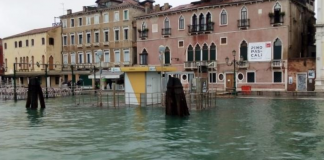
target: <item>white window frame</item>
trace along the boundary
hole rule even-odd
[[[63,28],[67,28],[67,19],[63,19],[62,22],[62,26]]]
[[[75,41],[76,37],[75,39],[75,34],[73,33],[71,34],[70,35],[70,45],[75,45]],[[72,36],[74,37],[73,40],[73,44],[72,41]]]
[[[123,20],[129,20],[129,10],[127,9],[125,10],[123,10]],[[127,11],[127,19],[125,19],[125,11]]]
[[[238,80],[236,81],[243,82],[245,78],[245,76],[242,72],[238,72],[237,75],[236,79]],[[239,79],[239,75],[240,73],[243,77],[242,80]]]
[[[103,23],[109,23],[109,13],[105,12],[104,14],[103,12]],[[107,15],[107,20],[106,18]]]
[[[84,63],[84,56],[83,52],[78,52],[77,56],[78,54],[78,64],[82,64]],[[80,55],[82,55],[81,63],[80,62]]]
[[[70,20],[70,28],[74,28],[75,26],[75,20],[76,19],[72,18]],[[74,25],[72,27],[72,21],[73,19],[73,23]]]
[[[109,30],[104,30],[103,33],[104,33],[103,38],[104,36],[104,42],[109,42],[109,36],[110,38],[109,34]],[[108,39],[106,39],[106,33],[108,33]]]
[[[110,51],[108,50],[104,50],[104,61],[105,63],[109,63],[111,61],[110,58]],[[106,57],[106,53],[108,53],[108,60]]]
[[[117,29],[118,28],[114,29],[114,41],[120,41],[120,29],[119,28]],[[116,40],[116,31],[118,31],[118,40]]]
[[[132,61],[131,60],[130,56],[131,57],[130,55],[131,53],[130,54],[130,49],[124,49],[123,52],[123,62],[128,62]],[[128,50],[128,60],[126,61],[125,60],[126,55],[125,57],[125,50],[127,52]]]
[[[246,83],[251,84],[256,83],[256,71],[247,71],[246,74]],[[248,73],[254,73],[254,82],[248,82]]]
[[[84,26],[83,25],[83,18],[82,17],[78,17],[78,27]],[[80,18],[81,20],[81,26],[80,23]]]
[[[119,11],[115,11],[114,14],[114,22],[116,22],[120,21]],[[117,17],[115,16],[118,15]]]
[[[77,53],[73,52],[71,54],[71,64],[76,64],[76,54]]]
[[[92,53],[93,52],[90,51],[86,52],[86,64],[92,64],[93,63],[92,60]],[[88,55],[90,55],[90,62],[88,56]]]
[[[97,56],[97,51],[95,51],[94,54],[94,63],[96,64],[100,62],[101,60],[99,56]]]
[[[91,16],[87,16],[86,19],[86,25],[91,25]]]
[[[124,40],[129,40],[129,29],[130,28],[126,27],[124,28],[123,29],[123,38]],[[127,39],[125,37],[125,30],[127,30]]]
[[[82,33],[78,33],[78,43],[79,45],[83,44],[84,40],[83,31]],[[80,41],[80,35],[82,35],[82,40],[80,44]]]
[[[220,81],[224,81],[225,77],[224,73],[219,73],[217,77],[217,80]],[[221,74],[222,76],[223,74],[223,79],[222,80],[219,78]]]
[[[219,24],[220,26],[224,26],[228,25],[229,18],[227,10],[223,8],[220,13],[219,16]],[[223,11],[227,12],[226,13],[226,23],[222,24],[222,16],[221,18],[222,14]]]
[[[216,84],[218,80],[218,76],[217,78],[218,75],[216,71],[210,71],[212,72],[208,72],[208,83],[211,84]],[[215,74],[215,80],[214,81],[216,82],[211,82],[210,79],[210,74]]]
[[[94,16],[94,24],[100,24],[100,15],[98,14]]]
[[[178,30],[185,30],[185,19],[183,15],[180,15],[179,19],[178,20]],[[180,20],[181,16],[183,19],[183,24],[184,22],[183,27],[184,28],[180,28]]]
[[[63,36],[63,46],[67,46],[68,42],[67,43],[68,39],[67,41],[67,35],[63,35],[62,38]]]
[[[91,44],[91,32],[87,32],[86,35],[86,44]],[[88,38],[88,34],[90,34],[90,38]],[[88,41],[89,39],[89,43]]]
[[[96,43],[100,43],[100,32],[99,31],[95,31],[94,34],[94,41],[92,42]],[[96,41],[96,33],[98,33],[98,41]]]
[[[121,61],[120,61],[120,50],[119,49],[114,50],[114,63],[120,63]],[[116,53],[118,52],[118,57],[116,56]],[[117,59],[117,58],[119,58]],[[117,61],[118,60],[118,61]]]
[[[283,71],[279,70],[273,70],[272,73],[272,83],[276,84],[280,84],[284,83],[283,80],[284,76],[283,75]],[[274,82],[274,72],[281,72],[281,82]]]
[[[63,64],[68,64],[68,54],[63,54]]]
[[[220,45],[227,45],[228,43],[228,38],[226,37],[220,37]],[[222,38],[226,38],[226,43],[224,44],[222,44],[222,40],[221,42]]]

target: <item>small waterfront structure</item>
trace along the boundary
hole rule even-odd
[[[315,51],[319,54],[317,54],[316,63],[316,83],[315,88],[316,86],[316,91],[324,91],[324,49],[324,4],[323,0],[317,0],[317,15],[316,34],[316,44],[317,50]]]

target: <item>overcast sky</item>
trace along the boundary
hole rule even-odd
[[[23,32],[33,29],[47,27],[51,26],[54,21],[54,17],[57,17],[63,14],[63,9],[65,14],[67,9],[72,9],[73,13],[74,12],[82,10],[82,6],[93,5],[95,4],[95,0],[0,0],[0,21],[1,19],[0,28],[0,38],[8,37],[9,36]],[[174,7],[182,4],[186,4],[196,0],[155,0],[157,4],[163,4],[167,2],[174,6]]]

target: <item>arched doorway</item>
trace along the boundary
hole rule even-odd
[[[51,56],[50,55],[49,62],[49,70],[54,70],[54,64],[53,66],[54,60],[55,59]]]

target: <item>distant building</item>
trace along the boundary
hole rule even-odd
[[[1,79],[4,73],[5,68],[4,64],[3,55],[3,50],[2,39],[0,39],[0,79]]]
[[[16,64],[16,71],[17,83],[23,86],[27,86],[28,82],[28,77],[32,77],[37,76],[41,77],[42,81],[41,81],[43,88],[45,85],[45,74],[46,64],[48,64],[48,77],[47,81],[48,83],[48,87],[58,86],[60,82],[60,72],[62,67],[60,65],[56,65],[62,63],[61,51],[62,47],[61,42],[61,27],[46,27],[48,28],[43,28],[31,30],[26,32],[7,37],[3,39],[4,51],[4,56],[6,69],[5,76],[13,79],[14,73],[14,64]]]
[[[317,15],[316,34],[316,43],[317,51],[316,49],[317,54],[316,67],[316,90],[319,91],[324,91],[324,49],[324,4],[323,0],[317,0]]]
[[[263,0],[259,1],[251,0],[228,0],[224,1],[210,0],[201,0],[188,4],[182,5],[172,8],[167,4],[161,6],[156,4],[151,13],[136,17],[136,25],[138,29],[137,53],[138,61],[140,66],[157,66],[161,65],[158,50],[159,45],[163,45],[167,47],[163,57],[163,65],[168,65],[177,67],[179,71],[193,71],[196,77],[201,77],[208,78],[209,82],[209,88],[212,90],[221,90],[232,89],[234,86],[234,75],[237,81],[236,86],[239,90],[244,86],[251,86],[253,91],[302,91],[311,90],[315,87],[307,87],[308,83],[307,78],[307,71],[313,68],[314,60],[310,60],[309,65],[305,66],[302,59],[308,59],[316,54],[310,51],[313,46],[314,29],[313,24],[315,23],[314,12],[314,0],[303,1],[293,0],[282,0],[278,1],[270,0]],[[243,61],[236,68],[236,75],[233,74],[233,66],[226,65],[226,56],[230,63],[233,59],[232,50],[236,51],[235,59]],[[189,81],[193,78],[185,74],[180,75],[173,75],[180,78],[184,86],[188,86]],[[306,75],[305,81],[297,81],[299,74],[303,79]],[[297,65],[289,66],[290,60]]]
[[[84,6],[82,11],[73,13],[72,10],[67,10],[67,15],[60,16],[63,30],[62,36],[63,42],[63,64],[72,64],[76,66],[75,71],[77,81],[80,77],[88,85],[93,84],[93,82],[87,78],[92,71],[93,69],[92,65],[96,65],[98,70],[99,62],[101,62],[103,68],[107,70],[111,67],[120,66],[131,66],[137,63],[136,52],[136,27],[133,23],[133,17],[141,15],[150,10],[150,6],[152,6],[153,0],[145,0],[143,3],[136,0],[97,0],[95,6]],[[99,49],[103,51],[102,59],[100,60],[96,54]],[[71,76],[64,78],[71,80]],[[65,68],[64,71],[67,71],[71,68]]]

